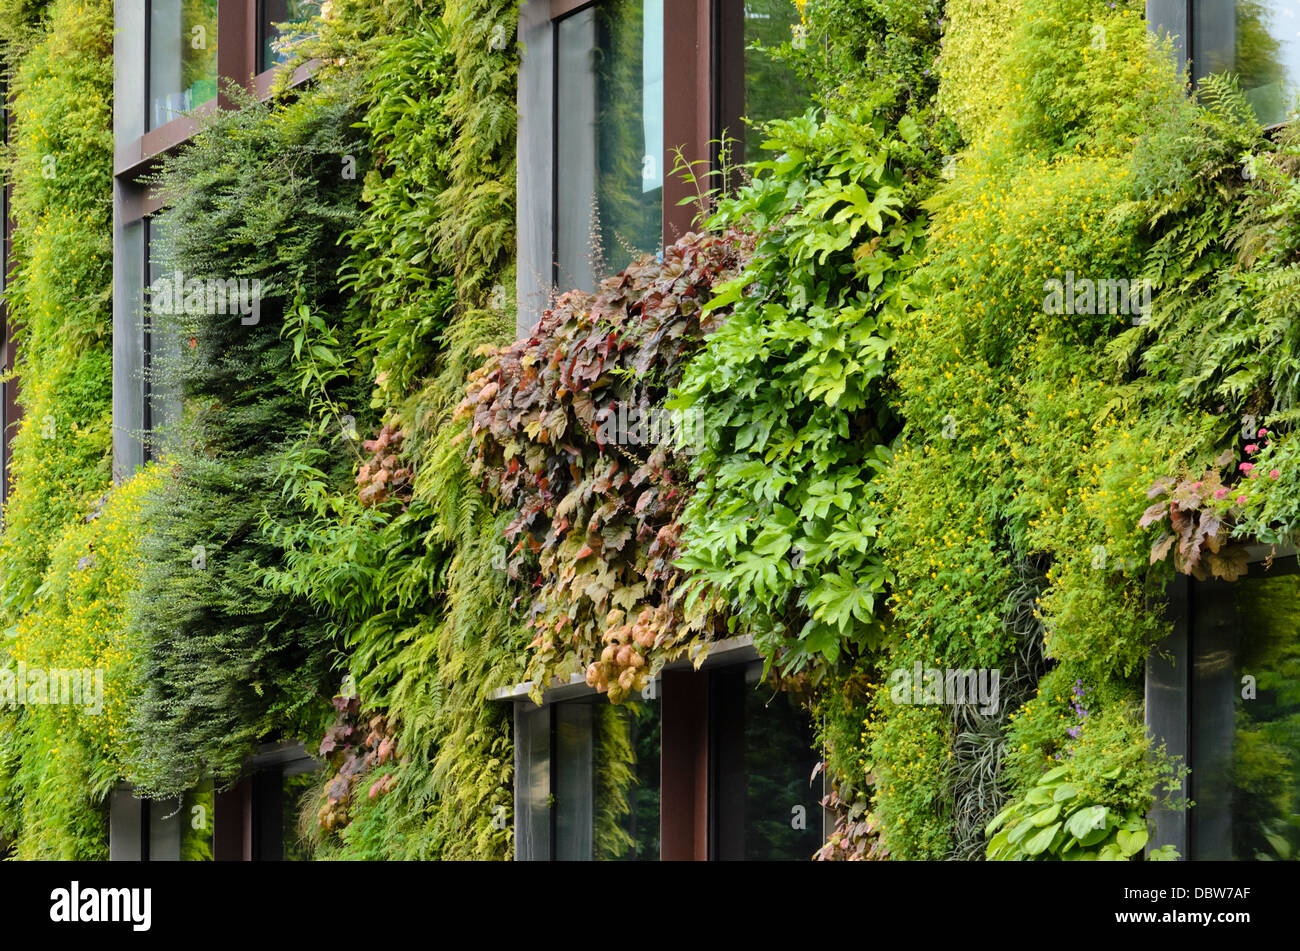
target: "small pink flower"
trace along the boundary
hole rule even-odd
[[[1249,473],[1249,478],[1257,478],[1259,474],[1259,470],[1254,470]]]
[[[1214,496],[1217,500],[1226,497],[1228,490],[1225,488],[1221,488],[1215,491]]]
[[[1240,470],[1245,473],[1249,473],[1256,466],[1252,463],[1244,462],[1239,465]]]
[[[1237,498],[1237,505],[1243,505],[1246,503],[1247,499],[1246,495],[1242,495]]]
[[[1258,432],[1258,437],[1262,438],[1268,435],[1269,431],[1267,429],[1261,428]]]
[[[1193,488],[1199,490],[1202,486],[1202,482],[1199,481],[1193,484]]]
[[[1252,443],[1245,446],[1245,450],[1248,454],[1252,454],[1257,452],[1259,447],[1256,443]]]
[[[1276,469],[1272,469],[1269,474],[1270,479],[1277,480],[1280,476],[1280,471]]]

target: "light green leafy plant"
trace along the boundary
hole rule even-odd
[[[1121,861],[1133,859],[1142,852],[1149,839],[1146,818],[1134,809],[1119,812],[1099,803],[1090,802],[1081,795],[1081,787],[1070,780],[1071,766],[1063,765],[1046,772],[1027,794],[1001,811],[985,829],[988,836],[987,855],[990,860],[1049,859],[1089,861]],[[1152,860],[1173,860],[1180,856],[1171,844],[1152,851],[1147,857]],[[1118,779],[1123,767],[1116,767],[1106,778]]]
[[[686,552],[681,562],[702,585],[730,601],[735,626],[753,632],[764,654],[792,672],[877,644],[884,629],[878,607],[887,577],[875,540],[881,520],[871,479],[888,464],[896,423],[885,392],[894,328],[913,306],[907,281],[923,249],[925,224],[915,213],[916,187],[904,173],[921,158],[918,125],[906,116],[896,128],[874,116],[817,118],[811,115],[772,124],[766,148],[777,157],[753,166],[755,180],[721,205],[714,226],[742,226],[759,233],[758,247],[743,274],[719,289],[707,309],[732,308],[733,312],[688,366],[672,407],[697,415],[704,436],[692,470],[700,486],[685,513]]]

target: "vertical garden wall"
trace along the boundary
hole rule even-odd
[[[1133,859],[1144,852],[1148,812],[1187,772],[1146,734],[1143,665],[1168,630],[1168,587],[1177,573],[1232,582],[1245,574],[1245,543],[1294,543],[1296,144],[1289,128],[1266,136],[1230,78],[1209,78],[1192,97],[1133,0],[812,0],[796,3],[808,39],[776,53],[815,94],[806,113],[759,129],[764,156],[701,197],[694,233],[632,264],[591,293],[561,288],[531,332],[514,340],[517,3],[507,0],[326,4],[292,55],[320,63],[311,82],[261,102],[240,95],[159,167],[161,268],[205,280],[255,279],[264,290],[257,322],[153,307],[161,348],[151,381],[183,402],[150,467],[111,484],[111,3],[0,3],[0,41],[9,78],[13,253],[6,299],[18,336],[22,407],[0,545],[2,664],[103,671],[102,710],[0,703],[0,838],[20,858],[105,858],[108,792],[122,782],[153,798],[230,785],[264,742],[301,741],[325,763],[301,803],[300,835],[317,859],[506,859],[513,853],[510,707],[488,700],[495,687],[577,674],[617,705],[675,660],[698,660],[718,638],[752,636],[769,688],[790,691],[813,720],[838,825],[821,859]],[[622,403],[691,420],[691,430],[616,446],[609,406]],[[996,673],[995,694],[946,702],[930,670]],[[608,730],[600,785],[626,791],[631,755]],[[622,854],[618,797],[598,821],[608,853]],[[1100,281],[1128,288],[1102,302]]]
[[[9,667],[20,662],[35,668],[100,668],[106,673],[104,715],[94,718],[64,707],[30,704],[1,711],[0,828],[19,856],[73,858],[104,857],[107,849],[105,814],[98,807],[117,772],[129,695],[130,658],[121,645],[119,617],[134,571],[132,493],[106,507],[102,502],[111,480],[111,320],[112,4],[101,2],[6,3],[0,17],[11,104],[6,180],[12,183],[13,247],[7,294],[9,320],[18,326],[16,375],[22,380],[22,418],[13,437],[11,475],[14,490],[5,505],[0,570],[6,637],[1,650]]]

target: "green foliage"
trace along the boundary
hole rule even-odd
[[[1043,678],[1038,695],[1013,716],[1007,772],[1017,793],[1014,800],[987,825],[989,859],[1125,860],[1138,856],[1147,842],[1147,813],[1159,797],[1177,792],[1188,771],[1175,763],[1160,749],[1150,750],[1140,708],[1133,700],[1133,693],[1112,682],[1103,682],[1097,691],[1087,688],[1079,677],[1071,681],[1067,666],[1060,666]],[[1155,859],[1177,858],[1171,847],[1164,847],[1148,856]]]
[[[514,595],[492,563],[504,523],[488,508],[468,470],[459,429],[450,422],[481,348],[510,340],[513,316],[503,311],[512,283],[516,50],[493,50],[487,41],[498,23],[511,30],[518,16],[516,3],[459,2],[444,4],[405,3],[340,5],[321,41],[356,66],[365,94],[360,122],[373,163],[366,172],[363,216],[348,238],[349,255],[340,280],[359,319],[360,355],[376,383],[362,427],[382,422],[412,480],[400,497],[373,504],[302,455],[289,455],[279,473],[281,490],[312,514],[279,537],[287,555],[272,584],[316,604],[345,642],[347,662],[367,709],[385,714],[401,751],[386,794],[349,801],[339,820],[322,830],[317,810],[342,764],[327,770],[303,820],[320,858],[503,858],[509,854],[512,831],[496,819],[510,811],[512,758],[507,707],[487,700],[491,689],[519,678],[522,645],[510,607]],[[313,426],[337,426],[321,402]],[[403,25],[404,36],[392,40],[386,18]]]
[[[1140,152],[1137,209],[1158,233],[1147,256],[1147,271],[1161,290],[1148,325],[1130,331],[1115,342],[1111,357],[1125,365],[1137,365],[1151,388],[1159,387],[1165,407],[1191,407],[1203,414],[1198,439],[1173,455],[1162,473],[1186,484],[1199,481],[1205,507],[1238,537],[1282,544],[1297,536],[1295,423],[1300,413],[1294,381],[1300,369],[1300,341],[1295,334],[1295,256],[1300,237],[1294,225],[1300,167],[1295,130],[1285,129],[1273,140],[1266,139],[1233,80],[1211,77],[1202,87],[1203,108],[1178,110],[1166,116]],[[1196,561],[1184,558],[1180,566],[1190,570]]]
[[[242,278],[261,281],[261,311],[256,323],[228,313],[154,314],[156,334],[179,341],[158,356],[156,380],[176,388],[187,406],[183,425],[170,434],[172,475],[145,512],[150,527],[142,546],[148,564],[132,628],[141,645],[144,692],[135,712],[137,786],[155,794],[180,794],[204,775],[233,779],[256,744],[279,732],[309,729],[322,715],[321,694],[335,643],[326,619],[302,600],[275,591],[266,575],[284,557],[276,535],[301,517],[301,508],[277,504],[276,479],[282,462],[292,451],[309,456],[322,471],[346,479],[353,460],[337,430],[305,429],[309,413],[357,400],[356,370],[330,346],[350,347],[353,331],[332,289],[343,256],[336,235],[355,221],[359,184],[341,173],[342,156],[358,153],[355,97],[345,85],[320,89],[290,104],[245,102],[240,109],[215,114],[188,149],[167,160],[161,182],[170,204],[163,218],[165,274],[179,269],[187,280]]]
[[[10,148],[5,160],[14,230],[6,291],[7,319],[15,328],[23,414],[11,443],[11,493],[5,507],[0,548],[0,595],[7,634],[0,659],[10,671],[19,660],[43,667],[107,669],[105,691],[115,698],[110,715],[101,719],[68,707],[32,706],[0,710],[0,838],[16,843],[18,855],[40,858],[94,858],[105,851],[103,798],[118,774],[118,730],[130,664],[122,654],[116,623],[132,576],[130,554],[118,545],[130,537],[118,506],[112,519],[88,526],[81,522],[109,486],[111,451],[111,344],[112,3],[52,2],[0,4],[0,39],[9,72]],[[86,567],[87,546],[105,548]],[[109,522],[122,538],[106,538],[102,531]]]
[[[824,769],[831,788],[823,804],[835,818],[835,827],[816,857],[820,861],[850,861],[884,859],[889,855],[880,840],[880,820],[870,812],[870,790],[876,779],[867,742],[869,737],[865,727],[870,715],[873,688],[868,674],[856,672],[837,680],[831,689],[822,689],[813,699],[811,711],[818,728],[816,741],[826,758]]]
[[[111,191],[112,133],[111,4],[60,2],[49,11],[49,31],[20,63],[12,83],[10,180],[14,183],[12,268],[6,290],[10,319],[17,327],[18,361],[14,370],[24,381],[21,398],[24,417],[14,437],[11,475],[15,489],[6,506],[0,553],[0,592],[10,623],[31,601],[46,565],[49,549],[62,527],[85,511],[109,484],[111,429]]]
[[[1073,0],[1024,0],[1019,16],[1005,24],[970,5],[956,7],[945,45],[943,101],[973,142],[927,208],[933,213],[926,261],[914,284],[920,306],[896,336],[896,376],[905,428],[894,461],[879,483],[890,516],[881,539],[894,580],[887,667],[997,668],[1027,686],[1042,673],[1037,648],[1092,683],[1123,684],[1136,675],[1166,625],[1157,610],[1165,573],[1146,570],[1149,542],[1138,527],[1151,480],[1164,468],[1169,446],[1195,445],[1204,420],[1166,402],[1159,412],[1145,412],[1157,394],[1134,383],[1105,351],[1126,333],[1145,333],[1140,309],[1055,300],[1067,282],[1121,279],[1138,284],[1145,271],[1145,219],[1127,212],[1136,192],[1134,146],[1158,110],[1177,111],[1178,84],[1132,6]],[[892,856],[905,858],[967,855],[1006,792],[1017,793],[1043,769],[1041,758],[1023,775],[1014,755],[1003,761],[997,736],[1010,728],[1014,698],[990,721],[942,724],[940,713],[884,704],[869,729],[871,762],[880,764],[874,808]],[[986,47],[1004,80],[985,83],[971,59]],[[1035,566],[1026,617],[1024,566]],[[1145,749],[1140,731],[1131,746]]]
[[[530,679],[539,684],[586,669],[588,682],[617,702],[643,687],[669,662],[688,650],[694,658],[718,625],[707,601],[689,610],[677,560],[680,541],[679,517],[689,495],[683,458],[700,444],[693,417],[666,415],[662,400],[718,317],[700,303],[739,269],[749,243],[735,233],[685,237],[665,251],[662,262],[647,257],[635,261],[593,295],[574,290],[544,314],[530,336],[494,354],[471,376],[461,414],[471,418],[472,471],[517,514],[506,529],[502,563],[513,579],[535,579],[530,625],[536,632]]]
[[[1028,859],[1059,859],[1069,861],[1117,861],[1130,860],[1140,855],[1148,840],[1147,821],[1140,811],[1132,810],[1121,815],[1101,804],[1093,803],[1084,798],[1078,785],[1066,778],[1072,774],[1069,766],[1059,766],[1044,774],[1023,800],[1017,801],[998,814],[987,828],[989,858],[995,860]],[[1150,857],[1157,860],[1171,860],[1180,857],[1172,845],[1153,852]],[[1116,767],[1112,772],[1115,779],[1122,778],[1122,767]]]
[[[304,798],[301,830],[318,858],[508,858],[512,845],[509,707],[488,700],[495,686],[580,672],[619,701],[674,657],[699,655],[729,625],[812,691],[839,826],[821,858],[1133,858],[1146,845],[1146,811],[1185,774],[1147,739],[1138,703],[1141,663],[1168,627],[1159,610],[1170,573],[1241,575],[1241,541],[1295,543],[1300,526],[1297,280],[1300,132],[1264,134],[1232,79],[1209,78],[1193,101],[1148,35],[1137,0],[812,0],[796,3],[809,43],[769,51],[817,87],[819,112],[774,123],[749,183],[720,200],[711,230],[634,264],[596,293],[564,295],[526,339],[512,343],[517,49],[491,40],[517,23],[517,0],[337,0],[297,52],[325,62],[310,88],[213,117],[191,147],[166,160],[165,271],[264,283],[258,324],[227,314],[153,315],[162,350],[152,382],[186,404],[166,461],[108,494],[110,449],[111,4],[0,2],[0,47],[13,73],[11,316],[19,326],[23,406],[0,553],[6,661],[106,668],[104,717],[51,708],[0,711],[0,834],[21,856],[95,858],[105,852],[103,796],[119,779],[202,803],[265,738],[318,739],[327,765]],[[602,854],[625,855],[634,766],[626,709],[600,706],[597,841]],[[896,703],[880,683],[915,664],[1002,671],[1000,709]],[[1234,767],[1271,823],[1286,805],[1272,725],[1241,731]],[[1151,281],[1150,311],[1062,305],[1065,281]],[[629,440],[618,404],[648,415],[670,399],[703,438],[689,448],[662,431]],[[1274,52],[1243,3],[1246,85],[1274,74]],[[360,691],[327,706],[340,673]]]
[[[984,0],[947,0],[944,6],[945,31],[937,67],[941,81],[937,98],[940,110],[951,119],[967,142],[972,142],[992,124],[1001,105],[996,95],[1005,80],[1001,62],[1014,26],[1021,14],[1021,0],[1001,0],[995,3]]]
[[[673,407],[696,415],[709,435],[691,466],[699,487],[684,513],[684,567],[730,604],[736,626],[754,633],[761,651],[794,672],[823,661],[835,662],[845,648],[862,651],[878,644],[883,628],[877,602],[885,585],[885,570],[874,541],[882,521],[870,479],[887,464],[898,424],[887,407],[885,382],[893,333],[913,305],[907,281],[923,248],[924,221],[915,216],[916,189],[903,172],[918,156],[916,122],[904,119],[896,132],[881,121],[832,115],[820,122],[811,117],[774,123],[766,147],[781,157],[754,165],[755,181],[721,204],[714,225],[752,228],[760,242],[741,275],[718,290],[707,309],[731,308],[732,314],[685,370]]]
[[[373,356],[375,375],[385,392],[408,394],[432,369],[444,342],[442,336],[454,304],[454,283],[432,247],[443,224],[436,198],[449,184],[450,152],[444,147],[453,137],[448,109],[450,59],[443,31],[436,22],[423,22],[418,30],[380,47],[367,73],[365,113],[359,125],[369,140],[374,163],[366,172],[362,200],[368,203],[364,220],[348,237],[352,255],[341,277],[343,287],[356,293],[370,314],[362,329],[362,351]]]
[[[17,814],[5,817],[5,825],[16,822],[15,851],[18,858],[87,860],[107,857],[105,797],[125,774],[129,753],[127,727],[139,687],[135,645],[131,642],[124,622],[142,567],[138,544],[142,529],[140,517],[144,496],[162,480],[160,471],[153,467],[111,491],[87,517],[67,524],[52,550],[50,564],[36,601],[13,628],[5,649],[8,669],[22,662],[28,671],[46,671],[53,685],[55,671],[73,671],[82,683],[74,702],[36,704],[7,709],[0,699],[0,709],[9,726],[0,731],[0,745],[17,760],[15,773],[0,780],[0,786]]]
[[[795,60],[805,71],[823,106],[837,112],[847,104],[861,104],[866,113],[894,123],[905,115],[912,115],[924,128],[930,126],[939,77],[936,63],[946,3],[942,0],[810,0],[802,7],[808,30],[806,52]]]

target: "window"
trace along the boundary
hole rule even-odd
[[[258,72],[265,71],[288,59],[288,52],[275,50],[275,43],[285,34],[279,27],[307,21],[319,11],[320,3],[307,0],[262,0],[259,4],[259,55]]]
[[[174,325],[153,314],[147,306],[141,308],[141,325],[142,426],[143,460],[147,462],[158,457],[168,427],[178,419],[180,414],[179,388],[176,380],[167,378],[158,356],[174,362],[180,348]],[[166,235],[159,218],[144,219],[146,247],[144,285],[146,289],[152,288],[155,281],[168,279]]]
[[[521,702],[516,709],[517,778],[516,783],[516,854],[520,860],[657,860],[659,856],[660,706],[652,688],[641,698],[612,706],[604,696],[589,696],[539,707]]]
[[[1283,122],[1294,112],[1300,87],[1300,5],[1293,0],[1194,0],[1191,9],[1193,77],[1200,79],[1210,74],[1228,72],[1239,76],[1242,89],[1261,122],[1267,125]]]
[[[784,45],[805,43],[802,20],[792,0],[723,0],[719,5],[719,78],[718,109],[725,134],[741,143],[732,160],[747,162],[763,158],[760,133],[749,130],[756,124],[801,114],[812,101],[811,88],[781,56],[779,51]]]
[[[252,779],[252,858],[256,861],[308,861],[311,857],[298,830],[303,798],[314,788],[315,778],[312,773],[317,764],[310,759],[270,766],[254,773]]]
[[[673,171],[679,154],[700,178],[717,159],[712,143],[723,136],[744,141],[730,153],[731,162],[758,155],[759,136],[746,137],[742,115],[759,122],[802,113],[810,103],[810,92],[776,47],[804,42],[797,6],[790,0],[600,0],[521,4],[515,40],[523,52],[518,85],[517,330],[526,334],[559,290],[596,288],[602,278],[618,272],[639,255],[653,253],[695,227],[697,187]]]
[[[182,807],[177,818],[180,825],[180,841],[179,860],[184,861],[209,861],[213,860],[214,822],[214,785],[210,780],[200,784],[198,788],[182,796]]]
[[[555,280],[560,287],[593,290],[602,277],[622,270],[634,258],[660,248],[663,229],[664,137],[663,120],[664,0],[607,0],[580,10],[556,22],[555,37],[556,128],[554,133],[556,186]]]
[[[1190,675],[1190,796],[1196,804],[1188,814],[1190,858],[1221,860],[1300,860],[1300,571],[1293,556],[1268,567],[1263,561],[1251,565],[1249,575],[1231,583],[1216,580],[1191,584],[1189,611]]]
[[[218,89],[217,72],[217,0],[151,0],[148,21],[147,120],[149,129],[156,128],[216,98]]]
[[[812,781],[818,758],[810,721],[793,696],[761,684],[762,662],[714,669],[710,691],[713,788],[711,798],[711,857],[723,860],[808,861],[824,842],[821,818],[821,785]]]
[[[667,691],[660,678],[638,698],[613,706],[604,695],[588,695],[538,706],[527,700],[515,701],[516,790],[515,843],[517,860],[657,860],[663,855],[682,857],[682,851],[666,852],[660,836],[673,836],[697,814],[704,841],[691,855],[721,860],[810,860],[824,841],[821,780],[812,781],[818,761],[810,719],[796,698],[762,683],[762,661],[720,664],[698,672],[674,671],[663,676],[688,680],[691,689]],[[664,717],[673,717],[672,735]],[[700,762],[699,773],[687,764]]]
[[[318,762],[306,754],[301,744],[270,745],[248,762],[249,774],[231,786],[219,787],[208,779],[180,797],[161,800],[138,799],[128,785],[112,791],[109,803],[110,861],[264,861],[307,860],[311,856],[298,830],[304,797],[316,792]]]
[[[209,861],[213,859],[214,803],[214,787],[210,780],[180,797],[160,800],[138,799],[128,786],[113,791],[110,798],[110,859],[116,861]]]

